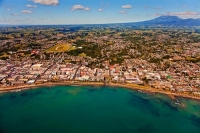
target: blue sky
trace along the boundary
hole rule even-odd
[[[93,24],[110,23],[133,22],[147,20],[163,15],[169,15],[178,16],[182,18],[200,18],[200,0],[0,0],[0,24]]]

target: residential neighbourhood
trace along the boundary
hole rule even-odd
[[[136,29],[132,28],[110,27],[73,27],[62,26],[57,28],[45,28],[42,31],[40,27],[30,27],[16,28],[17,32],[15,34],[7,33],[15,30],[11,27],[2,27],[1,38],[0,43],[1,47],[0,74],[0,86],[5,87],[38,84],[42,84],[52,82],[64,82],[66,81],[116,83],[125,84],[137,84],[143,86],[148,86],[157,89],[162,89],[167,91],[180,92],[188,92],[199,96],[200,88],[200,34],[198,29],[177,28],[171,29],[163,27],[159,29],[156,29],[148,27],[144,31],[140,26]],[[73,32],[69,29],[73,28]]]

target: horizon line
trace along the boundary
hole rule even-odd
[[[149,19],[147,20],[145,20],[133,22],[134,21],[130,22],[112,22],[108,23],[110,22],[106,23],[92,23],[78,24],[1,24],[0,22],[0,26],[39,26],[42,25],[40,26],[44,25],[42,26],[55,25],[67,25],[71,26],[76,25],[99,25],[114,24],[124,24],[133,23],[137,23],[142,22],[149,21]],[[150,19],[151,20],[164,16],[167,17],[171,16],[169,17],[177,17],[181,19],[200,19],[200,18],[182,18],[178,16],[174,15],[161,15],[159,16],[158,16],[154,18]]]

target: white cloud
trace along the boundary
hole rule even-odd
[[[33,8],[37,8],[37,6],[36,5],[32,5],[28,4],[27,6],[26,4],[26,7]]]
[[[101,2],[100,4],[100,8],[104,9],[105,8],[109,7],[110,3],[105,3]]]
[[[12,14],[9,15],[13,16],[18,16],[18,14],[16,13]]]
[[[0,19],[0,22],[7,23],[16,23],[27,22],[31,22],[31,20],[29,19]]]
[[[89,11],[91,9],[88,7],[85,8],[84,6],[80,5],[74,5],[71,9],[72,11],[77,10],[82,10]]]
[[[13,22],[15,20],[11,19],[1,19],[0,22],[5,22],[3,23],[8,22]]]
[[[34,3],[38,3],[44,5],[51,5],[55,6],[59,4],[59,1],[57,0],[33,0]]]
[[[160,7],[156,7],[153,9],[158,10],[162,10],[164,8]]]
[[[187,11],[185,12],[173,12],[161,13],[157,13],[153,15],[155,16],[176,16],[184,18],[200,18],[200,12],[193,12]]]
[[[99,12],[103,12],[103,9],[98,9]]]
[[[120,14],[128,14],[128,12],[126,11],[119,11]]]
[[[90,9],[91,8],[87,7],[83,10],[88,11],[90,11]]]
[[[186,5],[182,5],[183,8],[188,7]]]
[[[108,8],[109,8],[110,4],[111,3],[106,3],[102,2],[101,1],[100,6],[98,10],[100,12],[102,12]]]
[[[20,12],[25,13],[31,14],[33,12],[29,10],[23,10]]]
[[[27,21],[31,21],[31,19],[24,19]]]
[[[130,5],[122,5],[122,8],[125,9],[131,9],[133,7]]]
[[[8,13],[11,9],[7,9]]]

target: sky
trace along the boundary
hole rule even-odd
[[[160,16],[165,15],[177,16],[183,18],[200,18],[200,0],[0,0],[0,24],[12,24],[16,25],[21,24],[50,24],[48,25],[55,24],[97,24],[114,23],[135,22],[153,19]]]

